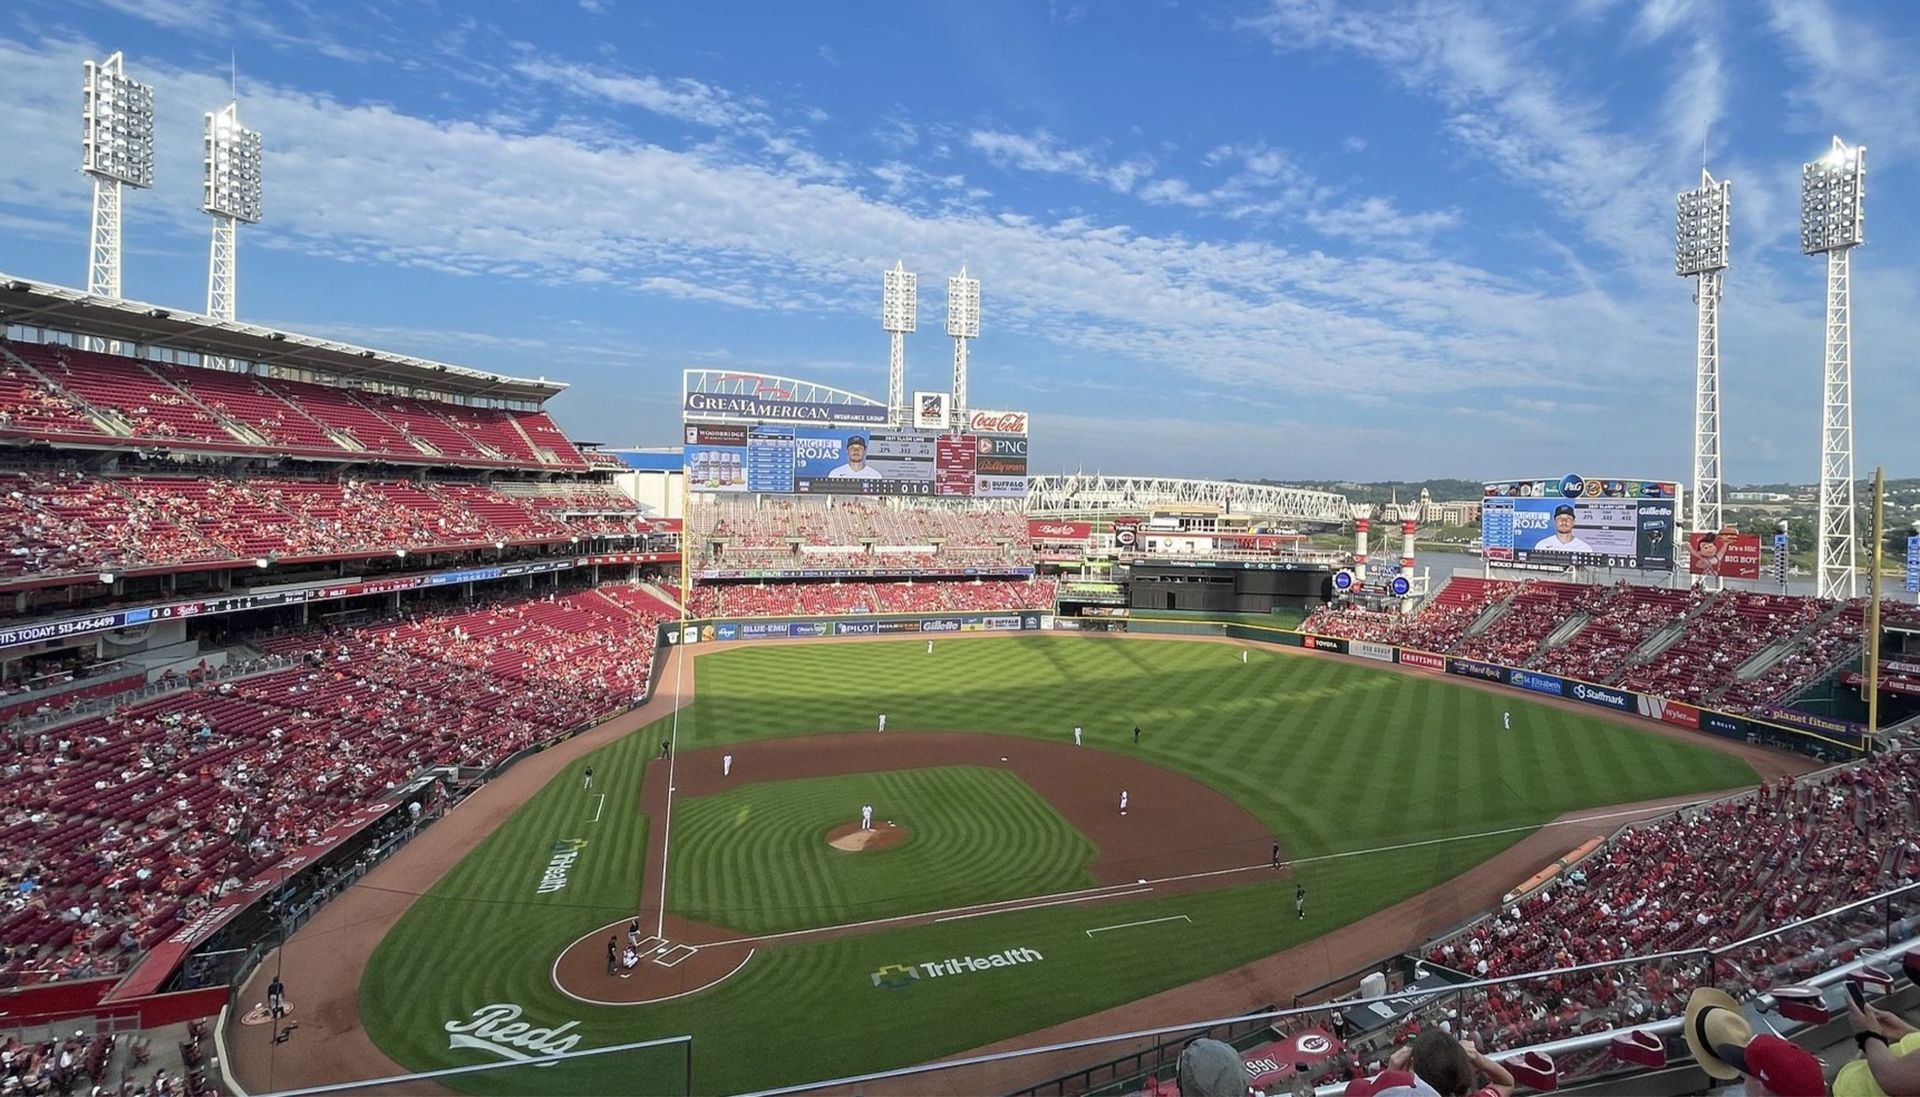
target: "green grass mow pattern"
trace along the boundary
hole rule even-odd
[[[1258,873],[1243,884],[1198,894],[1046,908],[762,948],[739,975],[711,991],[657,1007],[591,1007],[561,995],[549,980],[554,956],[575,937],[635,909],[647,825],[635,810],[640,776],[667,731],[660,722],[584,758],[542,790],[416,904],[380,945],[362,982],[359,1006],[374,1040],[399,1062],[418,1070],[488,1061],[488,1053],[451,1047],[445,1025],[494,1002],[516,1005],[535,1026],[575,1022],[580,1049],[693,1032],[696,1093],[730,1092],[922,1062],[1150,995],[1301,943],[1457,876],[1561,812],[1753,784],[1750,766],[1717,751],[1509,694],[1327,658],[1255,650],[1242,666],[1237,645],[1084,637],[1027,637],[965,641],[837,644],[724,649],[697,660],[698,702],[680,716],[681,750],[773,737],[869,729],[884,710],[890,730],[972,730],[1068,740],[1073,723],[1085,725],[1088,748],[1131,753],[1214,786],[1268,823],[1302,862],[1294,875],[1310,892],[1308,920],[1292,918],[1292,884]],[[944,875],[927,878],[920,903],[907,883],[842,879],[822,889],[817,860],[721,843],[725,810],[809,812],[810,780],[712,800],[675,806],[669,901],[683,908],[702,896],[767,925],[831,924],[864,909],[940,909],[968,899]],[[1042,962],[889,989],[873,984],[876,969],[1016,948],[1042,952]],[[1014,866],[1028,840],[1054,843],[1031,872],[1073,874],[1086,851],[1014,819],[978,852]],[[568,1092],[663,1092],[681,1082],[674,1068],[568,1066]],[[586,838],[563,892],[536,894],[553,842]],[[542,1093],[538,1070],[451,1080],[477,1093]],[[818,802],[818,826],[865,801],[836,791]],[[1006,894],[1026,868],[990,879],[970,868],[982,898]],[[1174,915],[1192,919],[1086,936],[1085,929]],[[805,827],[774,827],[781,841],[821,841]],[[596,767],[596,794],[581,792],[579,769]],[[601,822],[588,825],[597,791],[609,793]],[[1567,831],[1567,848],[1612,824]],[[874,855],[874,873],[909,846]],[[937,782],[965,769],[919,771]],[[929,823],[912,840],[939,840]],[[818,896],[817,915],[797,909]]]
[[[968,765],[745,785],[713,797],[676,802],[669,873],[670,907],[676,914],[756,935],[1093,886],[1087,867],[1097,850],[1015,775]],[[877,829],[891,821],[907,829],[906,840],[890,849],[853,853],[830,848],[824,837],[836,825],[856,821],[862,803],[875,804]]]

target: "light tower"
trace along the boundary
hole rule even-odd
[[[83,171],[93,178],[93,200],[87,288],[90,295],[118,299],[121,295],[121,187],[150,188],[154,180],[153,123],[154,89],[125,76],[123,54],[117,51],[103,62],[84,61],[83,114]]]
[[[1863,243],[1866,147],[1848,145],[1836,136],[1827,155],[1803,167],[1801,247],[1805,255],[1825,254],[1827,262],[1825,335],[1817,543],[1817,593],[1822,598],[1847,599],[1855,594],[1857,559],[1852,411],[1850,315],[1850,249]]]
[[[236,235],[238,222],[257,223],[261,216],[261,135],[238,124],[236,102],[230,102],[223,110],[205,114],[204,145],[205,172],[202,209],[213,217],[208,283],[207,314],[215,319],[233,321],[236,307]]]
[[[904,270],[903,262],[897,261],[894,268],[883,273],[883,330],[890,332],[889,393],[889,413],[896,426],[907,422],[909,414],[904,389],[904,335],[915,331],[917,326],[917,274]]]
[[[1677,195],[1675,271],[1681,277],[1696,277],[1697,336],[1693,449],[1693,502],[1690,526],[1694,532],[1718,532],[1722,527],[1722,427],[1720,411],[1720,367],[1718,319],[1724,272],[1729,265],[1731,181],[1715,180],[1703,166],[1700,187]],[[1721,582],[1717,574],[1708,580],[1717,590]]]
[[[947,333],[955,339],[952,397],[952,416],[956,426],[964,423],[967,407],[967,340],[979,337],[980,281],[967,277],[964,263],[959,275],[948,278]]]

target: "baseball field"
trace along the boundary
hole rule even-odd
[[[1301,944],[1451,880],[1564,813],[1753,784],[1754,768],[1723,750],[1557,704],[1327,657],[1211,642],[1073,637],[1027,637],[871,643],[821,643],[715,650],[681,662],[680,711],[572,759],[410,906],[372,953],[356,1006],[375,1044],[403,1068],[419,1071],[692,1033],[695,1092],[734,1092],[923,1062],[992,1044],[1204,978]],[[568,1092],[663,1092],[684,1084],[681,1050],[570,1063]],[[476,1093],[555,1093],[555,1074],[519,1069],[446,1080]],[[861,850],[836,847],[866,803],[885,838]],[[607,941],[622,945],[639,914],[640,964],[608,973]],[[1379,940],[1381,954],[1415,943]]]

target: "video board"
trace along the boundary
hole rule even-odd
[[[1483,551],[1487,561],[1559,566],[1584,566],[1669,571],[1674,568],[1676,519],[1680,509],[1680,487],[1672,482],[1635,479],[1592,478],[1570,475],[1561,478],[1496,482],[1484,484],[1481,527]]]
[[[728,424],[686,423],[684,458],[690,491],[712,493],[771,493],[775,494],[1016,498],[1027,494],[1027,441],[1025,437],[846,426],[801,426],[788,423]]]

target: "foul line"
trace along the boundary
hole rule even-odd
[[[589,822],[596,823],[600,820],[604,807],[605,793],[599,794],[595,814]]]
[[[1109,926],[1097,927],[1084,931],[1088,937],[1092,937],[1094,933],[1124,928],[1129,928],[1179,920],[1191,923],[1191,918],[1185,914]]]
[[[1021,905],[947,916],[933,919],[935,923],[941,923],[1047,907],[1150,892],[1154,889],[1149,886],[1130,890],[1028,903]]]

